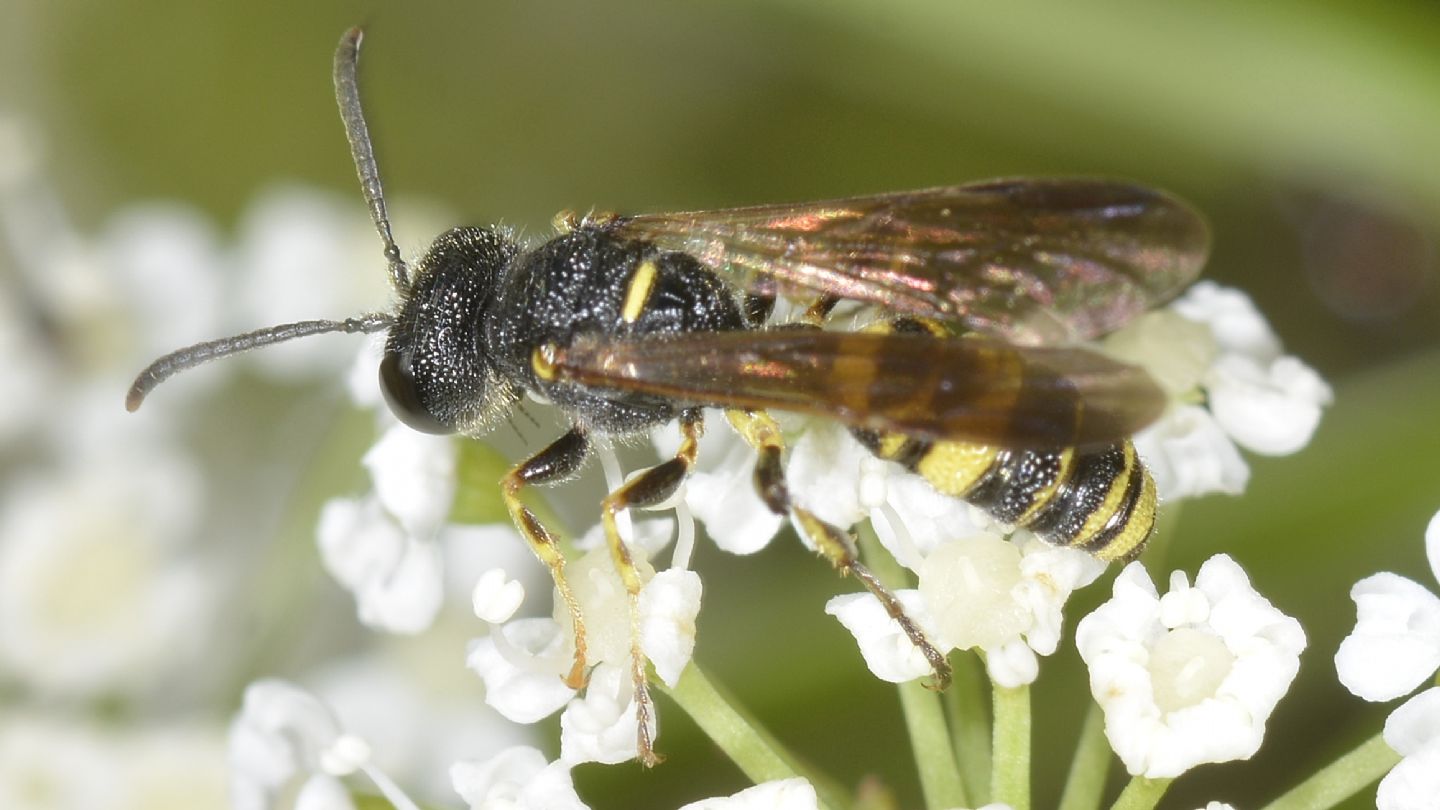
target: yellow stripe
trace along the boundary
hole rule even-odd
[[[1143,476],[1141,491],[1134,508],[1121,532],[1110,540],[1103,548],[1096,551],[1095,556],[1104,561],[1132,558],[1140,549],[1148,538],[1155,523],[1157,507],[1157,493],[1155,484],[1148,470],[1141,464],[1138,470],[1132,470],[1132,475],[1137,472]]]
[[[999,452],[997,447],[961,442],[938,442],[929,449],[916,466],[916,472],[926,479],[932,486],[943,494],[963,498],[970,489],[989,472]]]
[[[658,270],[654,261],[647,259],[638,265],[629,283],[621,311],[621,318],[626,323],[634,323],[640,316],[653,290]]]
[[[1133,444],[1126,442],[1124,446],[1124,465],[1120,472],[1114,477],[1104,499],[1088,516],[1085,523],[1072,541],[1073,545],[1082,546],[1102,532],[1123,505],[1126,492],[1132,476],[1139,474],[1149,475],[1143,468],[1137,469],[1137,461]],[[1108,544],[1106,549],[1099,551],[1095,556],[1105,559],[1111,559]]]

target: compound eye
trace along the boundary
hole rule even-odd
[[[402,423],[415,430],[424,433],[442,435],[454,433],[454,429],[439,422],[425,406],[413,374],[411,353],[387,348],[379,368],[379,378],[384,399],[392,412]]]

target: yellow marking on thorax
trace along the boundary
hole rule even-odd
[[[640,317],[653,290],[658,272],[658,268],[654,261],[647,259],[638,265],[627,287],[621,310],[621,318],[626,323],[633,323]]]
[[[555,357],[557,349],[553,343],[546,343],[535,348],[531,357],[532,370],[538,379],[547,382],[552,381],[556,378]]]

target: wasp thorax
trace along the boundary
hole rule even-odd
[[[457,228],[440,235],[413,270],[414,275],[396,322],[390,330],[380,370],[381,387],[391,411],[406,425],[426,433],[474,432],[483,428],[489,415],[515,399],[516,391],[499,378],[485,346],[483,320],[492,303],[498,276],[519,250],[515,243],[495,231],[477,228]]]

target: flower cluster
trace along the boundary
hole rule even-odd
[[[1292,454],[1307,445],[1333,395],[1328,385],[1300,359],[1284,354],[1278,337],[1245,294],[1202,280],[1167,308],[1149,313],[1104,340],[1104,348],[1110,354],[1145,367],[1171,396],[1173,405],[1160,422],[1138,435],[1134,441],[1150,468],[1162,498],[1173,500],[1217,492],[1237,494],[1244,490],[1250,473],[1236,446],[1269,456]]]
[[[1382,572],[1358,581],[1350,593],[1358,608],[1355,630],[1343,640],[1334,658],[1340,681],[1354,694],[1368,701],[1390,701],[1411,693],[1440,669],[1440,598],[1419,583],[1395,574]],[[1384,726],[1384,741],[1404,758],[1380,783],[1376,804],[1385,810],[1407,810],[1433,806],[1434,797],[1440,796],[1440,687],[1432,686],[1411,697],[1390,715]],[[1431,518],[1425,533],[1426,554],[1435,579],[1440,582],[1440,512]]]

